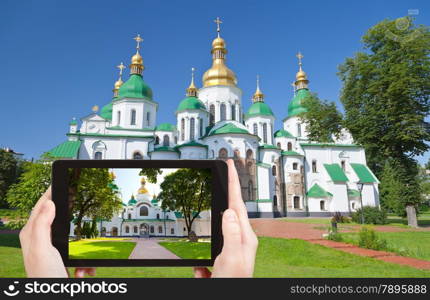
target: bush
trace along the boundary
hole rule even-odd
[[[335,212],[335,213],[331,220],[332,224],[333,222],[338,223],[347,223],[351,222],[351,219],[345,216],[344,216],[339,212]]]
[[[14,230],[18,230],[23,228],[27,222],[27,219],[16,219],[18,220],[13,220],[8,222],[4,227],[6,229]]]
[[[365,224],[386,224],[387,222],[387,215],[385,210],[381,210],[377,207],[369,206],[365,206],[362,208],[360,208],[355,212],[351,215],[353,221],[357,223],[361,223],[361,211],[363,211],[364,221]]]
[[[342,235],[340,233],[331,231],[328,235],[327,238],[329,240],[330,240],[334,241],[339,242],[343,241]]]
[[[376,233],[373,229],[366,227],[364,227],[360,230],[359,235],[359,242],[358,240],[359,247],[376,250],[386,250],[387,248],[387,244],[386,240],[379,238]]]

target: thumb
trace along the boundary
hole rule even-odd
[[[234,255],[238,253],[237,251],[241,249],[242,243],[241,230],[236,212],[232,209],[226,209],[223,214],[222,224],[223,236],[224,240],[223,251],[222,249],[223,254],[229,254]]]
[[[40,245],[45,245],[51,243],[51,225],[55,216],[55,206],[52,200],[46,200],[42,205],[38,213],[34,218],[33,229],[32,233],[35,243],[40,243]]]

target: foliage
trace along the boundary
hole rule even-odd
[[[331,227],[329,230],[329,235],[328,233],[327,239],[330,240],[338,242],[342,242],[343,241],[342,234],[338,232],[331,231]]]
[[[308,138],[313,141],[325,143],[333,142],[333,136],[339,138],[341,134],[343,118],[342,114],[338,111],[335,103],[324,100],[320,100],[314,93],[302,100],[302,106],[306,108],[307,111],[300,114],[300,118],[306,125],[308,133]]]
[[[145,176],[149,183],[156,183],[157,181],[157,176],[162,174],[162,170],[158,168],[142,168],[139,174],[141,176]]]
[[[335,213],[331,220],[332,224],[333,222],[338,223],[350,223],[351,221],[351,219],[346,216],[343,215],[339,212],[335,212]]]
[[[6,229],[14,230],[18,230],[23,228],[27,222],[27,219],[15,219],[17,220],[12,220],[8,222],[5,226]]]
[[[358,243],[359,247],[376,250],[386,250],[387,248],[387,243],[385,239],[380,238],[372,228],[367,227],[363,227],[360,231],[359,234],[359,238]]]
[[[11,186],[10,187],[7,193],[7,200],[10,206],[11,207],[19,209],[23,214],[29,214],[32,208],[49,186],[51,182],[51,162],[44,160],[36,162],[23,162],[22,166],[23,172],[19,177],[19,181]]]
[[[382,209],[382,210],[377,207],[371,206],[364,206],[363,208],[359,208],[354,212],[351,215],[352,221],[357,223],[361,223],[361,212],[363,212],[364,222],[366,224],[378,224],[382,225],[387,223],[387,216],[386,211]]]
[[[21,166],[22,162],[15,158],[13,154],[2,149],[0,149],[0,207],[6,208],[8,207],[8,203],[6,199],[7,191],[11,185],[16,183],[22,170],[21,171]]]
[[[180,169],[166,176],[160,186],[161,191],[157,198],[162,201],[161,209],[166,210],[166,209],[179,211],[183,213],[188,234],[190,235],[193,221],[197,218],[200,212],[209,209],[211,206],[211,187],[212,189],[211,173],[209,169]]]

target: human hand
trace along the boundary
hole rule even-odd
[[[194,268],[196,278],[223,277],[253,277],[255,258],[258,245],[258,240],[249,222],[246,208],[242,199],[240,184],[236,169],[233,160],[229,159],[227,162],[228,168],[228,182],[229,200],[228,198],[229,208],[223,212],[222,227],[224,242],[223,248],[221,253],[215,260],[212,273],[206,268]]]
[[[27,277],[34,277],[38,278],[45,277],[51,277],[56,278],[69,277],[68,272],[57,249],[52,245],[51,238],[51,225],[55,216],[55,206],[51,198],[51,187],[47,190],[38,201],[33,209],[28,221],[21,231],[19,235]],[[85,274],[91,275],[95,275],[95,268],[75,268],[75,276],[80,278],[85,276]]]

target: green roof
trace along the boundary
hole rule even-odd
[[[252,104],[248,110],[246,117],[259,116],[261,115],[266,116],[273,116],[273,113],[269,106],[266,103],[262,102],[256,102]]]
[[[77,125],[77,123],[76,119],[72,119],[69,124],[70,125]]]
[[[371,183],[378,182],[378,181],[367,166],[363,164],[354,163],[350,163],[351,166],[359,178],[359,182],[362,183]]]
[[[59,158],[77,158],[79,149],[81,144],[81,141],[66,141],[52,149],[47,153],[49,156]]]
[[[191,97],[187,97],[181,101],[176,112],[178,112],[186,110],[206,110],[206,108],[202,101],[200,100],[196,97],[190,96]]]
[[[260,145],[259,148],[262,149],[273,149],[280,150],[280,149],[273,145],[267,144],[262,144],[264,145]]]
[[[174,213],[177,219],[178,218],[184,218],[183,214],[182,213],[182,212],[175,211]],[[196,212],[194,212],[193,215],[194,217],[196,214]],[[197,218],[201,218],[199,214],[197,217]]]
[[[153,95],[151,88],[145,83],[141,75],[137,74],[132,74],[127,81],[122,84],[119,90],[118,99],[123,98],[143,98],[152,101]]]
[[[297,91],[296,94],[288,106],[288,117],[291,117],[307,111],[302,105],[302,100],[307,97],[310,96],[310,91],[306,88],[304,88]]]
[[[303,155],[297,152],[293,151],[282,151],[281,154],[285,156],[303,156]]]
[[[277,131],[274,134],[275,137],[281,137],[294,138],[294,136],[290,133],[287,131],[283,129],[281,129]]]
[[[202,147],[206,148],[209,146],[193,141],[189,141],[191,142],[184,143],[176,146],[176,148],[187,147]]]
[[[102,107],[102,108],[100,112],[100,116],[105,119],[110,120],[112,120],[112,116],[113,106],[112,102],[111,102]]]
[[[358,197],[360,196],[360,192],[357,190],[352,189],[348,189],[347,191],[348,197]]]
[[[348,180],[343,170],[340,166],[339,164],[324,164],[324,166],[330,177],[333,182],[347,182]]]
[[[308,198],[309,197],[316,198],[322,198],[329,197],[333,196],[333,195],[325,190],[320,186],[316,183],[315,183],[307,193]]]
[[[169,123],[162,123],[158,125],[157,125],[155,129],[155,131],[176,131],[176,126],[173,125]]]
[[[250,134],[248,131],[248,130],[241,128],[238,127],[232,123],[227,123],[222,126],[210,132],[209,136],[220,134]]]

